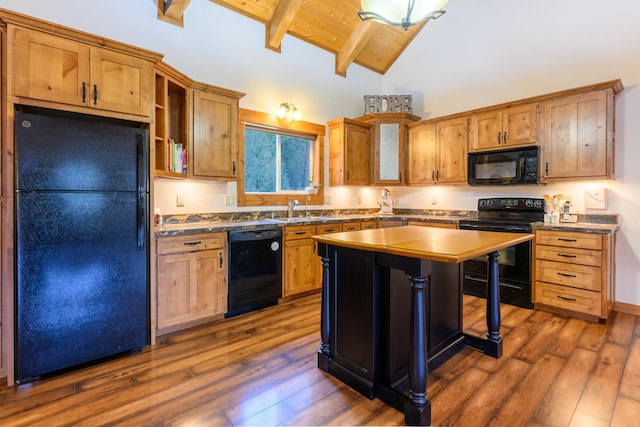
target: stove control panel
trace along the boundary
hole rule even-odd
[[[483,198],[478,200],[478,211],[502,211],[509,210],[543,212],[544,210],[544,199],[530,198]]]

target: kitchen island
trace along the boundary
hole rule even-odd
[[[533,239],[533,235],[482,231],[407,226],[338,233],[313,237],[319,242],[318,252],[323,264],[322,312],[321,317],[321,346],[318,352],[318,367],[371,399],[377,397],[405,413],[405,423],[412,425],[429,425],[431,420],[431,409],[427,394],[427,374],[466,346],[472,346],[495,358],[502,356],[502,340],[500,336],[500,314],[498,288],[498,250]],[[462,310],[461,263],[469,259],[488,255],[487,337],[476,337],[462,333]]]

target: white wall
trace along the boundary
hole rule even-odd
[[[334,55],[285,35],[281,55],[264,48],[264,25],[222,8],[207,0],[192,0],[186,12],[184,29],[156,19],[157,0],[113,0],[106,2],[79,0],[0,0],[1,7],[162,53],[166,62],[197,80],[248,93],[239,103],[244,108],[269,111],[284,101],[294,102],[302,111],[305,119],[319,124],[340,116],[354,117],[362,113],[362,96],[366,94],[412,94],[415,114],[428,118],[613,79],[621,78],[625,87],[616,102],[616,181],[557,184],[544,187],[475,188],[465,187],[391,188],[401,208],[475,209],[477,198],[493,196],[536,196],[559,193],[572,195],[576,212],[584,212],[584,189],[605,187],[610,190],[609,209],[590,213],[620,213],[621,219],[617,248],[617,301],[640,305],[640,221],[636,220],[640,211],[640,168],[635,160],[640,158],[640,145],[636,143],[640,130],[640,27],[637,23],[640,4],[627,0],[578,0],[517,2],[509,0],[451,0],[443,17],[428,24],[396,62],[384,77],[355,65],[349,66],[347,79],[334,75]],[[238,209],[224,206],[224,195],[235,195],[235,184],[196,182],[156,181],[156,203],[165,214],[215,212]],[[379,188],[324,188],[333,203],[327,208],[376,207]],[[177,194],[185,195],[185,208],[177,208],[174,201]]]

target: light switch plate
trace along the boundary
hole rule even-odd
[[[227,206],[232,206],[233,204],[233,196],[229,195],[225,195],[224,202],[226,207]]]
[[[176,195],[176,206],[179,207],[184,207],[184,195]]]

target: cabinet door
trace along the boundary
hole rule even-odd
[[[464,117],[460,118],[442,121],[436,123],[436,146],[438,150],[436,154],[438,167],[436,171],[436,181],[440,183],[459,184],[465,184],[467,181],[467,163],[468,119]]]
[[[534,103],[510,108],[475,114],[471,118],[469,150],[473,152],[509,148],[526,145],[536,144],[537,116],[537,104]]]
[[[471,117],[471,126],[469,151],[482,151],[503,148],[502,139],[502,110],[488,112],[475,114]]]
[[[318,284],[315,279],[316,273],[318,269],[318,258],[315,243],[312,239],[299,239],[285,241],[285,258],[284,297],[307,291],[312,290],[317,288]]]
[[[423,185],[435,183],[436,160],[435,153],[436,153],[435,122],[426,124],[410,128],[409,133],[407,153],[407,185]]]
[[[157,264],[158,274],[158,329],[162,329],[225,313],[227,301],[226,296],[226,288],[224,251],[221,249],[159,256]]]
[[[84,106],[88,105],[90,92],[89,87],[89,46],[69,39],[38,32],[10,26],[9,31],[14,42],[14,53],[15,69],[13,73],[14,79],[14,94],[18,96],[73,105]]]
[[[236,168],[238,156],[238,99],[202,90],[193,90],[193,141],[191,153],[192,175],[198,178],[211,178],[236,179]]]
[[[503,140],[504,148],[509,148],[517,146],[531,145],[536,143],[537,125],[537,104],[530,104],[517,107],[509,108],[503,111],[502,118]]]
[[[541,168],[543,179],[564,178],[613,178],[613,129],[612,98],[611,89],[562,98],[541,103],[540,120]]]
[[[90,48],[90,73],[91,81],[89,107],[143,116],[149,116],[151,112],[151,78],[153,71],[153,64],[149,61],[110,50],[98,48]]]
[[[396,121],[390,120],[377,119],[374,128],[374,185],[396,185],[402,183],[403,174],[405,138],[404,123]]]
[[[329,177],[330,185],[370,185],[370,130],[371,124],[358,123],[342,118],[328,123],[330,130],[329,153]]]

